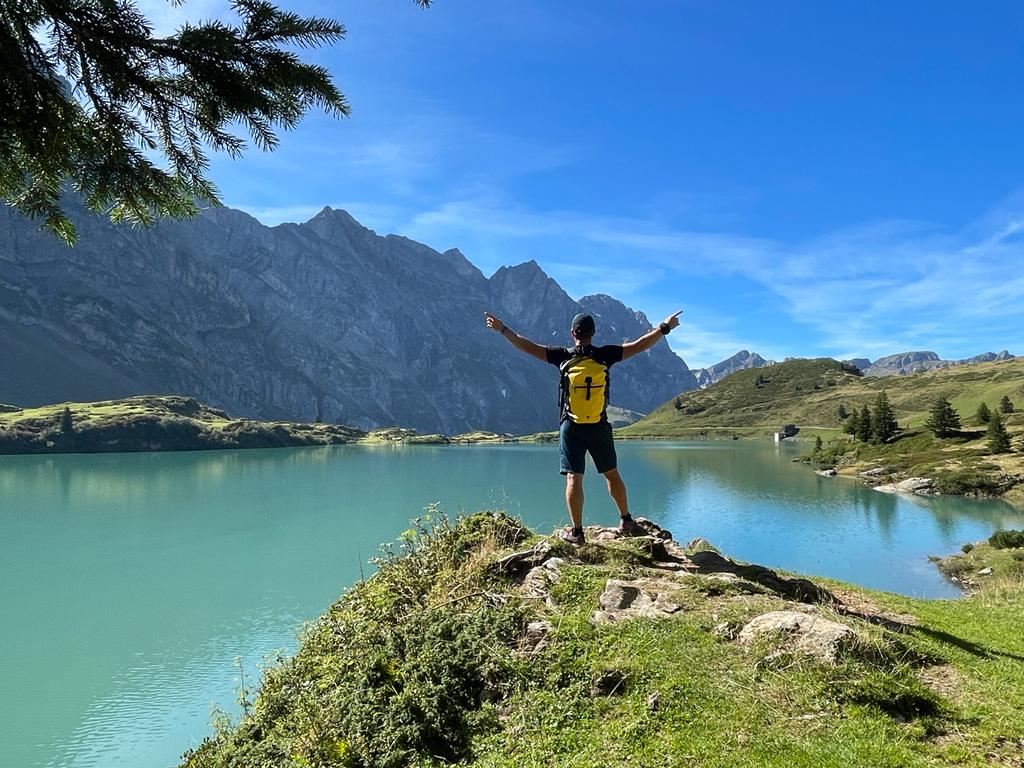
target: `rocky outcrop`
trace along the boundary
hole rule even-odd
[[[855,358],[842,361],[855,367],[863,373],[864,372],[869,369],[872,363],[870,359],[864,358]]]
[[[874,490],[885,493],[898,494],[928,494],[934,484],[933,479],[922,477],[912,477],[893,483],[888,483],[875,486]]]
[[[139,394],[183,394],[247,418],[345,423],[365,429],[399,425],[425,433],[453,434],[474,430],[531,434],[557,425],[556,371],[524,356],[482,325],[483,311],[494,310],[515,329],[545,344],[566,344],[571,316],[586,309],[598,317],[598,343],[623,341],[651,328],[647,318],[606,295],[574,300],[534,262],[500,269],[488,279],[455,248],[441,253],[404,237],[376,235],[343,211],[326,208],[307,223],[266,227],[242,212],[225,208],[208,210],[192,221],[160,221],[150,230],[113,225],[67,201],[81,238],[70,250],[6,207],[0,208],[0,399],[25,406],[64,401],[100,400]],[[612,371],[612,404],[644,414],[697,382],[683,361],[663,343]]]
[[[752,368],[759,368],[774,365],[775,361],[765,359],[757,353],[751,353],[746,350],[742,350],[734,355],[712,366],[695,371],[698,387],[703,389],[708,387],[736,371]]]

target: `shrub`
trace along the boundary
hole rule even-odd
[[[936,479],[935,488],[942,495],[968,495],[972,494],[987,495],[995,495],[1002,491],[1002,487],[998,481],[991,477],[973,470],[959,470],[940,474]]]
[[[1019,548],[1024,547],[1024,531],[1014,530],[1006,530],[1004,531],[998,531],[991,536],[988,541],[991,546],[997,549],[1002,549]]]
[[[519,522],[503,515],[480,514],[463,519],[456,527],[449,526],[446,519],[416,523],[400,537],[398,549],[384,548],[376,574],[352,587],[308,632],[297,655],[267,671],[258,698],[235,730],[222,730],[185,757],[190,768],[236,765],[309,765],[402,767],[422,763],[428,755],[447,764],[469,760],[472,735],[489,727],[491,714],[481,704],[504,684],[513,662],[510,641],[518,636],[523,619],[522,607],[512,600],[489,603],[489,593],[500,586],[503,577],[476,566],[496,550],[522,541],[529,533]]]
[[[971,543],[966,543],[961,547],[961,551],[965,554],[969,553],[973,550],[975,545]]]

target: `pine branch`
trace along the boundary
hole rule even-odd
[[[279,144],[275,129],[292,129],[315,107],[334,117],[347,117],[351,108],[324,68],[304,61],[292,50],[320,47],[344,39],[346,28],[334,20],[281,10],[266,0],[236,0],[232,4],[240,20],[236,26],[217,21],[183,25],[174,35],[158,38],[131,0],[0,0],[0,99],[11,107],[0,112],[0,197],[26,215],[42,219],[43,226],[71,244],[77,235],[59,203],[66,184],[81,194],[89,210],[106,213],[114,220],[149,224],[159,215],[195,215],[200,200],[218,205],[217,189],[205,176],[210,165],[204,148],[237,157],[245,151],[246,141],[231,130],[241,124],[257,148],[270,152]],[[158,153],[168,168],[158,168],[147,153]],[[413,0],[424,9],[430,0]]]

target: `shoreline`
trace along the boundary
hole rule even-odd
[[[479,430],[454,435],[422,434],[410,428],[392,427],[364,430],[346,425],[232,418],[226,412],[204,405],[194,398],[179,396],[141,396],[86,403],[63,403],[35,408],[0,407],[0,455],[40,455],[168,452],[309,447],[336,445],[500,445],[512,443],[555,443],[557,431],[517,435]],[[909,472],[887,465],[898,464],[900,457],[885,455],[839,468],[815,462],[808,456],[802,458],[819,476],[828,468],[877,490],[931,496],[940,495],[1001,500],[1017,509],[1024,509],[1024,482],[1008,482],[1002,493],[981,493],[969,486],[959,493],[942,492],[941,479],[933,472]],[[695,435],[638,434],[626,427],[615,429],[616,440],[674,442],[728,442],[739,441],[768,442],[768,433],[763,427],[699,429]],[[809,443],[813,428],[805,435],[795,435],[784,442]]]
[[[253,706],[183,756],[182,766],[200,768],[229,761],[272,762],[276,754],[298,755],[308,762],[325,753],[309,736],[307,712],[319,713],[331,752],[359,765],[436,757],[439,732],[457,749],[444,755],[446,762],[507,768],[524,764],[568,765],[565,738],[574,738],[571,760],[603,765],[601,756],[614,753],[624,764],[661,765],[665,752],[715,755],[725,746],[738,764],[761,764],[763,743],[790,744],[793,723],[812,717],[818,727],[803,730],[794,759],[814,752],[820,765],[869,764],[948,764],[949,742],[933,735],[955,733],[958,756],[1010,761],[1019,755],[1017,740],[993,740],[993,733],[1018,732],[1024,721],[1015,701],[1024,687],[1024,644],[1012,627],[1021,608],[1022,582],[1008,578],[989,581],[983,593],[950,600],[928,600],[865,589],[848,583],[787,573],[729,558],[701,539],[677,544],[669,531],[641,519],[647,535],[626,540],[613,529],[588,527],[588,544],[576,549],[500,513],[481,513],[431,526],[418,522],[407,545],[384,560],[376,573],[354,584],[308,628],[296,653],[264,672]],[[575,730],[522,729],[537,714],[544,720],[567,712]],[[438,700],[447,714],[444,729],[433,726],[433,710],[405,704]],[[639,711],[649,725],[624,737],[616,722],[631,723]],[[395,733],[407,734],[400,756],[394,752]],[[380,653],[366,654],[366,636],[374,638]],[[965,702],[971,702],[971,719],[960,714]]]

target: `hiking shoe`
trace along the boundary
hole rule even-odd
[[[572,527],[567,526],[560,532],[560,538],[564,541],[575,546],[582,546],[585,542],[585,538],[583,532],[575,533]]]
[[[620,518],[620,523],[618,529],[624,536],[632,537],[649,535],[648,531],[631,517]]]

